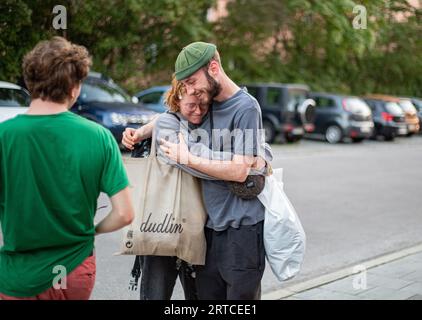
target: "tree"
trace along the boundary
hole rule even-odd
[[[212,23],[207,21],[207,11],[217,0],[99,0],[93,1],[65,0],[60,3],[67,8],[68,19],[67,30],[56,30],[51,26],[54,15],[51,10],[58,2],[51,0],[3,0],[0,4],[0,76],[2,80],[15,81],[20,74],[23,55],[40,40],[47,39],[53,35],[62,35],[74,42],[86,46],[92,55],[94,63],[93,69],[107,74],[133,92],[152,85],[169,83],[174,69],[174,62],[182,47],[191,42],[200,40],[215,42],[221,52],[223,65],[232,78],[240,82],[254,81],[297,82],[307,83],[315,90],[360,94],[372,92],[422,96],[421,73],[422,65],[421,11],[404,0],[362,0],[358,1],[346,0],[327,1],[307,0],[230,0],[227,5],[228,15]],[[366,29],[355,29],[352,24],[358,14],[354,9],[358,5],[363,5],[367,13]]]
[[[103,72],[119,81],[123,81],[132,91],[141,87],[165,81],[169,83],[177,54],[183,46],[192,41],[210,39],[209,26],[206,20],[207,9],[212,5],[213,0],[198,0],[193,2],[186,0],[99,0],[95,1],[67,0],[61,2],[67,9],[68,19],[67,30],[55,30],[52,25],[54,15],[52,11],[57,2],[50,0],[6,0],[1,3],[0,20],[0,52],[2,56],[0,71],[1,78],[16,81],[21,72],[20,66],[24,54],[32,48],[38,41],[49,38],[54,35],[61,35],[76,43],[86,46],[94,59],[93,69]]]
[[[395,94],[421,95],[421,58],[420,11],[413,7],[406,0],[394,0],[387,2],[379,0],[353,1],[349,0],[335,1],[297,0],[284,1],[272,0],[233,0],[228,5],[228,16],[214,24],[216,41],[221,49],[224,62],[237,81],[305,82],[315,90],[360,94],[377,91]],[[353,10],[358,5],[363,5],[367,14],[367,29],[353,29],[353,20],[357,17]],[[400,14],[408,18],[400,20]]]

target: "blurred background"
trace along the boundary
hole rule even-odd
[[[216,43],[221,53],[224,68],[235,81],[296,82],[309,84],[313,91],[331,91],[358,95],[374,92],[380,92],[398,95],[422,96],[422,78],[420,74],[422,68],[421,5],[420,0],[364,0],[360,1],[342,0],[329,1],[299,0],[102,0],[93,1],[67,0],[59,2],[52,0],[1,0],[0,8],[0,79],[14,82],[19,79],[22,56],[39,41],[55,35],[62,35],[70,40],[87,47],[94,60],[93,70],[106,74],[120,84],[132,94],[151,86],[169,83],[177,54],[184,46],[193,41],[207,41]],[[52,8],[59,4],[67,8],[67,30],[55,30],[51,25],[56,14],[52,14]],[[355,5],[363,5],[367,10],[367,29],[354,29],[352,23],[359,12],[353,13]]]

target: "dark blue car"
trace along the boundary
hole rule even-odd
[[[122,89],[111,80],[97,73],[90,73],[88,77],[83,82],[80,95],[76,103],[72,106],[71,111],[97,123],[109,129],[119,144],[120,145],[123,131],[127,127],[137,128],[149,122],[157,112],[152,111],[137,103],[137,98],[133,99]]]
[[[374,127],[373,138],[377,138],[379,136],[384,137],[385,141],[390,141],[394,140],[396,136],[408,135],[407,125],[405,119],[405,114],[397,102],[399,99],[383,95],[375,94],[368,95],[363,98],[366,103],[370,106],[373,115]]]
[[[166,92],[170,89],[169,85],[165,86],[156,86],[139,92],[135,94],[139,101],[141,103],[147,108],[153,111],[160,113],[165,112],[167,109],[164,102],[164,97]]]

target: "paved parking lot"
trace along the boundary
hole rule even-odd
[[[347,144],[330,145],[324,142],[304,140],[294,145],[273,145],[274,157],[273,167],[284,167],[284,180],[286,192],[296,209],[302,221],[308,240],[306,257],[301,274],[296,278],[285,283],[278,283],[268,267],[264,276],[262,289],[264,294],[327,273],[391,252],[406,248],[422,242],[422,169],[422,135],[409,138],[400,138],[393,142],[368,141],[358,144]],[[128,291],[128,287],[133,258],[129,256],[113,256],[118,251],[121,232],[99,236],[96,241],[97,253],[97,281],[92,299],[138,299],[138,293]],[[184,299],[178,283],[173,299]],[[101,194],[98,207],[108,204],[106,198]],[[108,209],[99,210],[98,219],[106,214]]]
[[[288,297],[287,300],[323,300],[327,299],[334,300],[422,300],[422,251],[385,264],[366,270],[355,275],[352,275]]]
[[[263,294],[267,293],[335,270],[422,242],[422,193],[422,135],[409,138],[400,138],[393,142],[368,141],[358,144],[347,144],[330,145],[324,142],[305,140],[293,145],[273,145],[274,157],[273,167],[284,168],[285,190],[295,207],[302,221],[308,239],[306,256],[301,275],[286,283],[279,283],[267,267],[263,280]],[[136,299],[139,294],[127,291],[133,257],[111,255],[118,250],[120,233],[103,236],[97,239],[98,257],[98,280],[93,299]],[[173,298],[178,299],[184,298],[178,284]]]

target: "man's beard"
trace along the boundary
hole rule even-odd
[[[211,76],[209,75],[207,70],[204,70],[205,76],[207,80],[208,84],[208,88],[201,90],[199,98],[200,98],[202,104],[207,104],[211,103],[213,99],[221,93],[222,89],[221,85]]]

